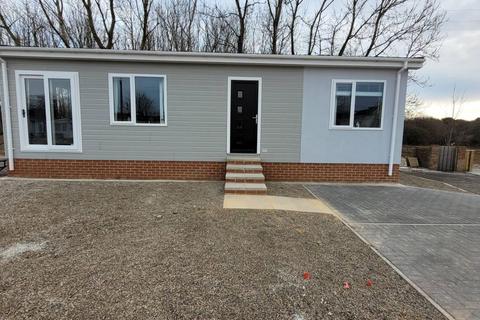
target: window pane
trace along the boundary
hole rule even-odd
[[[45,104],[44,81],[43,79],[25,79],[26,108],[25,115],[27,117],[28,129],[28,134],[29,144],[43,145],[47,145],[47,134],[46,115]]]
[[[336,83],[336,100],[335,125],[340,125],[348,126],[350,123],[351,98],[352,96],[352,83]]]
[[[153,124],[164,123],[164,110],[163,101],[164,79],[156,77],[135,77],[136,121],[138,123],[151,123]]]
[[[114,121],[131,121],[130,91],[130,78],[114,77],[113,80],[113,85],[114,107]]]
[[[383,91],[384,85],[383,83],[367,82],[358,82],[356,89],[354,119],[354,126],[358,127],[379,128],[381,125],[381,121],[383,98]]]
[[[52,139],[52,145],[73,145],[73,132],[72,109],[72,99],[71,94],[70,79],[49,79],[50,104]]]

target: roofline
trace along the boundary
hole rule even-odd
[[[143,51],[129,50],[82,49],[60,48],[17,47],[0,47],[0,58],[27,58],[65,60],[90,60],[113,61],[150,62],[175,63],[213,64],[236,65],[292,66],[307,67],[341,67],[364,68],[393,68],[398,69],[404,66],[406,60],[408,64],[408,69],[420,69],[425,62],[425,58],[373,57],[326,56],[288,55],[256,54],[220,53],[190,52]]]

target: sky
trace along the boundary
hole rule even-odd
[[[457,96],[462,97],[464,101],[457,116],[461,119],[472,120],[480,117],[480,0],[440,0],[442,6],[446,11],[448,20],[444,27],[445,38],[442,44],[438,61],[427,61],[426,65],[417,73],[420,77],[428,79],[428,86],[421,88],[415,85],[410,86],[409,91],[415,93],[423,100],[423,105],[420,110],[422,114],[439,118],[451,116],[452,112],[452,93],[456,86]]]

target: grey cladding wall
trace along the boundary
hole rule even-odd
[[[364,163],[383,164],[388,163],[392,126],[397,70],[337,69],[304,68],[304,89],[301,161],[309,163]],[[386,80],[386,93],[383,120],[383,130],[329,129],[330,119],[332,84],[332,79],[347,80]],[[400,114],[397,126],[397,135],[395,153],[395,163],[399,163],[400,158],[403,130],[403,117],[406,91],[407,77],[405,72],[401,80],[400,105]]]
[[[263,160],[271,161],[300,162],[303,80],[303,68],[250,67],[173,64],[97,62],[9,59],[9,75],[12,110],[12,118],[15,152],[16,158],[81,159],[111,159],[224,161],[226,156],[227,104],[227,76],[262,77],[263,82],[261,147]],[[30,153],[20,152],[15,81],[15,70],[29,70],[70,71],[79,72],[82,125],[83,153],[78,153]],[[168,83],[168,127],[111,126],[109,116],[108,85],[108,73],[142,73],[167,75]]]

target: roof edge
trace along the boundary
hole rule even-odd
[[[383,68],[402,68],[407,60],[409,69],[420,69],[425,62],[425,58],[375,57],[326,56],[288,55],[254,54],[220,53],[186,52],[148,51],[91,49],[47,48],[29,47],[0,47],[0,57],[7,58],[24,58],[74,60],[92,60],[115,61],[182,63],[217,64],[222,64],[288,66],[334,67]]]

